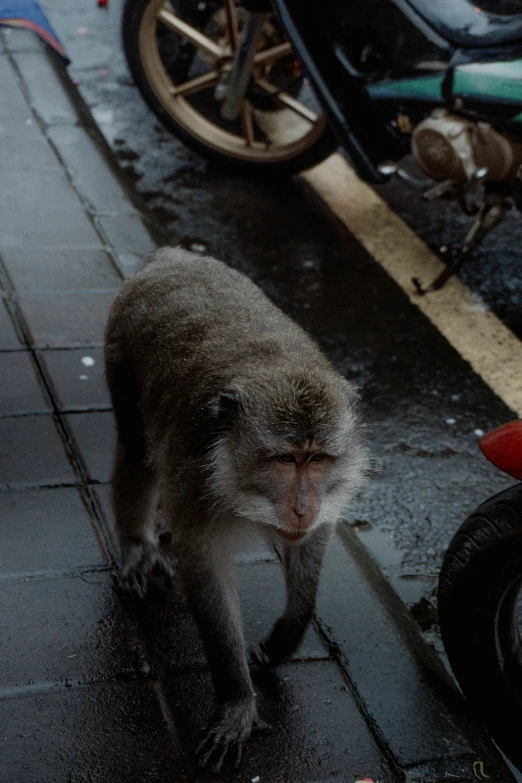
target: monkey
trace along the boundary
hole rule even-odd
[[[262,726],[249,670],[233,568],[234,555],[256,532],[281,548],[287,592],[285,611],[252,657],[258,664],[275,666],[295,652],[312,617],[323,559],[331,533],[344,507],[362,487],[367,471],[367,454],[356,389],[336,371],[312,339],[245,276],[219,261],[178,248],[163,248],[155,252],[147,265],[123,284],[110,309],[105,338],[105,367],[117,427],[117,440],[112,478],[112,500],[122,559],[120,585],[143,598],[151,572],[162,573],[169,584],[174,576],[173,563],[158,542],[154,516],[159,502],[172,540],[176,569],[201,637],[214,684],[216,706],[209,729],[197,752],[200,765],[219,771],[228,753],[240,762],[243,745],[254,728]]]

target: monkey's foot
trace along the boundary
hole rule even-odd
[[[249,650],[252,662],[261,667],[275,667],[292,656],[298,647],[305,632],[307,625],[300,622],[293,622],[282,616],[276,623],[269,636],[257,647],[251,647]]]
[[[274,663],[264,648],[264,645],[261,643],[259,647],[249,647],[249,651],[252,662],[258,666],[263,668],[268,667],[275,665]]]
[[[268,724],[258,717],[254,697],[246,699],[227,703],[217,709],[213,722],[206,736],[196,751],[200,767],[211,766],[213,772],[219,773],[229,752],[234,753],[234,767],[238,767],[241,761],[243,745],[253,730],[262,730],[268,728]]]
[[[161,550],[157,544],[149,542],[142,542],[123,545],[123,565],[119,577],[119,586],[124,592],[144,598],[147,591],[149,577],[154,573],[163,577],[167,588],[172,587],[174,574],[174,566],[168,555]]]

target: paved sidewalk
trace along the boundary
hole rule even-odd
[[[22,31],[0,35],[0,287],[0,722],[0,783],[46,783],[67,781],[97,783],[168,783],[212,779],[193,765],[193,751],[212,710],[212,690],[198,636],[179,590],[135,603],[121,601],[113,588],[111,572],[117,560],[107,492],[115,432],[102,370],[103,330],[108,307],[122,279],[140,268],[162,237],[116,170],[65,73],[36,39]],[[219,780],[267,783],[343,783],[367,776],[379,781],[475,781],[481,769],[496,783],[512,779],[490,742],[474,725],[449,677],[406,611],[353,535],[344,529],[331,549],[322,582],[316,621],[296,658],[259,686],[260,707],[272,730],[251,740],[240,771],[224,770]],[[248,644],[264,637],[282,606],[285,587],[275,554],[261,547],[242,558],[237,566]]]

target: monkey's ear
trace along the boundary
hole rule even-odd
[[[240,396],[238,390],[228,390],[221,392],[212,399],[209,404],[209,409],[212,415],[221,426],[226,428],[232,425],[238,410],[240,402]]]

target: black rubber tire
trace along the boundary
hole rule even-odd
[[[141,19],[150,0],[125,0],[122,19],[122,31],[123,45],[127,61],[135,83],[144,99],[164,125],[188,146],[209,159],[246,172],[266,176],[292,175],[313,167],[325,159],[337,149],[338,143],[330,128],[327,124],[323,132],[310,147],[293,157],[282,161],[268,162],[258,162],[241,160],[226,153],[220,153],[189,133],[184,127],[180,126],[159,101],[148,80],[141,61],[138,41]]]
[[[522,580],[522,483],[486,501],[462,525],[449,546],[442,565],[438,590],[438,614],[443,642],[450,664],[464,694],[496,742],[516,766],[522,766],[522,647],[516,619],[517,598]]]

